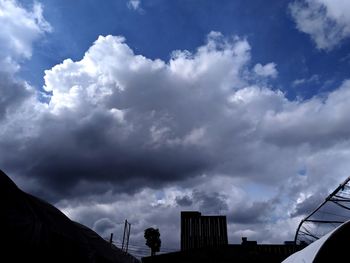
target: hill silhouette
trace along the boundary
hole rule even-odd
[[[60,211],[52,205],[36,197],[22,191],[16,185],[5,173],[0,170],[0,223],[1,257],[7,260],[1,262],[66,262],[99,263],[119,263],[138,262],[138,260],[130,255],[125,253],[115,246],[110,244],[92,230],[85,226],[71,220]]]

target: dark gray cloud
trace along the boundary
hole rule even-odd
[[[98,115],[96,120],[92,118],[90,123],[78,126],[72,122],[63,123],[59,120],[45,120],[46,129],[43,133],[51,136],[36,138],[27,143],[19,154],[5,164],[18,172],[26,171],[25,176],[34,177],[47,187],[49,192],[68,197],[73,197],[78,194],[77,184],[85,181],[93,183],[104,182],[111,183],[116,191],[133,191],[141,186],[155,186],[177,180],[201,172],[209,165],[208,156],[197,147],[160,147],[154,148],[146,146],[148,138],[143,137],[145,141],[132,137],[122,141],[110,139],[110,134],[113,130],[111,117]],[[81,194],[91,194],[99,189],[97,188],[79,190]]]
[[[225,194],[216,192],[203,192],[195,190],[193,193],[193,202],[194,202],[199,205],[198,206],[199,210],[205,214],[222,214],[228,211],[228,207]]]
[[[193,203],[192,199],[188,196],[184,196],[182,197],[176,197],[176,199],[175,200],[178,205],[182,207],[187,207],[192,205]]]
[[[271,215],[275,214],[274,213],[274,207],[272,203],[268,201],[269,202],[260,202],[256,201],[254,202],[248,206],[242,203],[241,206],[236,207],[236,210],[231,212],[230,216],[228,218],[230,222],[237,224],[259,224],[268,222],[271,218]]]
[[[93,226],[93,230],[97,231],[99,233],[107,233],[105,232],[113,233],[113,231],[116,226],[115,222],[114,222],[107,218],[101,218],[95,222]],[[102,235],[105,236],[107,235]]]
[[[324,191],[319,191],[308,197],[304,200],[296,205],[295,210],[292,214],[291,216],[293,217],[298,216],[305,216],[309,214],[317,208],[325,199],[328,196],[327,191],[323,190]]]
[[[19,106],[23,103],[24,100],[31,96],[34,92],[27,88],[26,89],[25,83],[17,81],[9,74],[0,71],[0,121],[5,118],[8,112],[12,112],[17,110]]]

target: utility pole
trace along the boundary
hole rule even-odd
[[[131,224],[126,220],[125,220],[123,236],[122,247],[122,251],[128,252],[129,239],[130,235]]]
[[[112,246],[113,240],[113,233],[111,233],[109,242]]]

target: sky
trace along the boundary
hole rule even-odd
[[[197,210],[207,215],[227,215],[229,242],[238,243],[245,236],[260,243],[278,243],[293,239],[298,222],[349,175],[350,161],[350,103],[350,2],[346,0],[273,0],[269,1],[149,0],[59,0],[0,0],[0,167],[23,189],[52,203],[71,218],[92,228],[105,238],[113,232],[116,240],[122,239],[122,223],[127,218],[131,224],[130,244],[136,247],[144,246],[143,230],[148,227],[159,227],[164,251],[179,249],[180,210]]]

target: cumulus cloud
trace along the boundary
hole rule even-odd
[[[8,113],[13,112],[18,110],[18,106],[22,105],[23,102],[34,93],[33,89],[29,85],[24,82],[16,81],[10,76],[6,73],[0,72],[0,86],[1,84],[0,93],[0,120],[4,118]]]
[[[25,81],[16,79],[15,74],[19,69],[22,61],[31,57],[33,44],[37,41],[47,32],[51,31],[51,25],[44,19],[42,7],[38,2],[34,4],[32,10],[28,10],[24,8],[16,1],[0,0],[0,22],[1,26],[0,37],[0,117],[1,135],[14,131],[16,123],[23,121],[23,126],[20,130],[16,130],[16,132],[4,147],[4,149],[17,139],[22,140],[26,128],[32,131],[35,129],[30,123],[23,120],[30,116],[35,119],[41,117],[39,114],[37,117],[35,109],[41,108],[42,104],[36,100],[37,91]]]
[[[18,62],[22,59],[27,59],[31,57],[32,53],[32,44],[46,32],[50,32],[52,29],[50,25],[43,16],[43,11],[42,6],[38,3],[34,3],[32,10],[28,10],[22,7],[17,1],[1,0],[0,3],[0,22],[1,26],[0,37],[0,69],[12,72],[18,70],[19,66]]]
[[[280,145],[296,145],[306,144],[313,148],[324,148],[333,147],[338,144],[348,144],[350,128],[348,124],[349,118],[346,113],[349,107],[347,101],[350,95],[350,81],[346,80],[338,89],[328,95],[326,98],[317,96],[307,101],[301,102],[291,102],[285,104],[285,109],[281,111],[266,115],[262,129],[266,139]],[[273,126],[276,129],[269,129]],[[328,124],[324,126],[323,122]]]
[[[69,216],[94,228],[104,235],[118,228],[116,223],[127,218],[133,223],[134,239],[143,240],[143,229],[152,225],[161,226],[161,231],[171,244],[177,243],[179,239],[172,234],[179,230],[179,211],[193,209],[214,213],[228,213],[230,225],[234,231],[229,234],[232,241],[237,235],[251,233],[253,238],[271,242],[282,239],[292,232],[299,214],[289,218],[301,193],[312,194],[323,183],[328,186],[334,185],[349,171],[349,128],[348,105],[350,86],[348,80],[328,95],[307,100],[289,101],[283,92],[268,87],[269,78],[277,75],[274,63],[251,67],[251,48],[246,38],[226,37],[217,32],[211,32],[204,44],[193,51],[179,50],[172,53],[169,61],[155,60],[134,53],[122,36],[100,36],[79,61],[67,59],[45,72],[45,90],[51,94],[48,103],[41,102],[30,87],[20,90],[21,82],[12,82],[2,90],[0,133],[0,165],[12,176],[22,182],[26,190],[57,203]],[[289,228],[284,234],[273,232],[274,226],[285,223]],[[258,184],[259,188],[249,189],[251,182]]]
[[[258,76],[267,77],[276,78],[278,74],[278,72],[276,69],[276,64],[274,63],[269,63],[265,65],[259,63],[255,65],[253,70]]]
[[[136,54],[125,44],[123,37],[100,37],[87,52],[81,61],[74,62],[68,59],[45,73],[45,89],[53,94],[45,112],[36,125],[40,129],[39,134],[27,134],[30,138],[16,159],[6,165],[12,166],[16,163],[29,168],[28,174],[34,174],[43,182],[59,191],[75,193],[77,185],[86,185],[93,181],[119,182],[116,187],[133,189],[145,185],[155,185],[184,178],[191,175],[198,175],[205,170],[210,168],[217,157],[212,155],[210,134],[214,133],[213,140],[217,136],[211,122],[219,121],[218,125],[227,125],[225,120],[216,118],[231,107],[227,97],[246,82],[240,76],[246,69],[246,64],[250,57],[249,51],[250,47],[246,40],[237,38],[229,40],[217,33],[213,33],[208,36],[208,42],[192,54],[186,51],[174,52],[170,61],[166,63],[160,60],[151,60]],[[28,152],[41,153],[40,161]]]
[[[12,138],[3,145],[4,151],[18,139],[20,141],[24,139],[27,131],[33,132],[36,128],[29,122],[25,121],[28,117],[36,119],[42,116],[35,111],[45,106],[40,103],[36,98],[39,93],[25,81],[16,78],[15,73],[20,69],[20,65],[22,61],[31,57],[33,44],[41,38],[45,33],[51,31],[51,26],[44,18],[41,4],[35,3],[31,11],[24,8],[16,1],[0,0],[0,22],[1,25],[0,38],[0,117],[1,135],[13,133]],[[20,122],[24,125],[18,130],[15,126]]]
[[[349,1],[343,0],[331,0],[333,1],[325,0],[299,0],[289,4],[289,9],[298,29],[300,31],[310,35],[312,39],[315,43],[318,49],[330,50],[337,46],[343,40],[350,36],[350,5]]]

